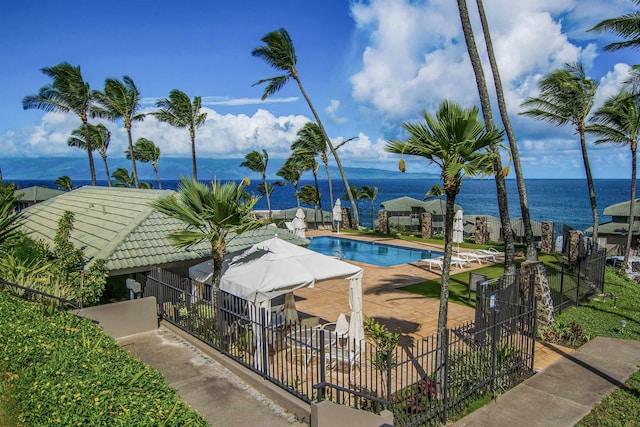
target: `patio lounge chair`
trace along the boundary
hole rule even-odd
[[[482,264],[482,259],[486,259],[486,256],[472,251],[473,252],[466,252],[460,253],[459,252],[458,257],[464,260],[466,261],[464,262],[470,263],[474,261],[478,263],[478,264]]]
[[[430,271],[432,271],[432,267],[435,266],[442,270],[443,268],[443,263],[444,257],[438,257],[436,258],[422,260],[429,264]],[[464,265],[469,263],[469,261],[465,259],[456,256],[452,256],[451,260],[451,264],[459,268],[464,268]]]
[[[480,255],[485,257],[485,259],[491,259],[495,262],[498,256],[504,258],[504,252],[497,251],[495,248],[490,248],[488,249],[476,249],[474,252]]]

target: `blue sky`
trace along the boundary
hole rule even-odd
[[[202,99],[209,117],[196,136],[198,157],[241,158],[250,150],[266,148],[273,159],[286,157],[298,130],[312,115],[293,81],[268,102],[261,102],[262,88],[252,86],[257,80],[279,74],[250,53],[266,33],[284,26],[295,43],[300,78],[334,142],[357,137],[339,150],[345,166],[397,169],[397,156],[382,151],[387,139],[404,137],[400,123],[418,120],[423,109],[432,113],[439,102],[446,98],[467,106],[478,104],[473,73],[468,59],[455,1],[372,0],[368,2],[283,0],[271,1],[124,1],[96,2],[73,0],[58,2],[27,0],[5,0],[0,3],[0,55],[4,64],[0,72],[0,165],[6,178],[11,178],[10,157],[75,156],[82,162],[87,155],[66,145],[66,139],[79,122],[74,116],[22,110],[21,100],[49,82],[39,69],[65,61],[81,67],[83,76],[93,89],[102,89],[105,77],[132,76],[144,98],[144,111],[152,111],[156,99],[166,97],[174,87]],[[568,62],[583,61],[590,76],[600,83],[596,106],[616,92],[630,65],[636,63],[637,51],[604,52],[601,47],[614,38],[585,32],[601,20],[635,10],[631,2],[622,0],[484,0],[512,120],[519,143],[525,178],[582,178],[584,174],[578,139],[570,127],[560,129],[519,115],[521,101],[536,94],[538,78]],[[155,141],[164,156],[190,156],[187,131],[173,129],[149,117],[133,127],[134,139],[143,136]],[[627,178],[630,174],[629,148],[588,145],[594,178]],[[109,158],[122,159],[127,140],[120,123],[107,123],[112,132]],[[423,160],[409,161],[408,172],[439,172]],[[472,16],[476,16],[475,2],[468,2]],[[482,44],[481,34],[476,34],[476,42]]]

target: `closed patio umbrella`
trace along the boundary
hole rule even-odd
[[[299,319],[295,301],[295,297],[293,293],[294,292],[290,292],[285,295],[284,312],[285,321],[287,325],[291,324],[295,324],[299,323]]]
[[[458,244],[458,256],[460,252],[460,245],[464,240],[464,229],[463,210],[457,210],[454,217],[453,226],[453,242]]]
[[[337,231],[339,235],[339,229],[340,223],[342,219],[342,213],[341,202],[339,198],[338,197],[332,211],[333,216],[333,220],[337,222]]]

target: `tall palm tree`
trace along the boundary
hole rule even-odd
[[[252,171],[260,173],[265,196],[267,201],[268,213],[268,217],[271,218],[272,214],[270,199],[270,192],[266,186],[266,174],[269,158],[268,154],[266,149],[263,149],[261,153],[255,150],[246,154],[245,159],[240,166],[248,168]]]
[[[265,35],[261,40],[266,44],[257,48],[252,51],[252,55],[263,59],[267,64],[276,69],[287,73],[283,75],[260,80],[253,85],[267,83],[262,97],[262,101],[278,92],[291,78],[295,80],[312,113],[317,124],[335,160],[343,180],[344,186],[353,209],[354,223],[358,225],[358,210],[352,194],[349,189],[350,187],[346,175],[336,151],[311,101],[303,87],[296,68],[297,59],[293,43],[286,29],[281,28]]]
[[[75,67],[68,63],[64,62],[54,66],[42,68],[42,72],[53,80],[50,84],[43,86],[36,95],[30,95],[23,98],[22,104],[24,109],[38,109],[48,112],[74,113],[79,117],[84,128],[92,185],[96,186],[96,177],[93,156],[93,148],[88,126],[88,121],[92,106],[93,99],[89,84],[83,80],[79,66]]]
[[[362,186],[360,190],[362,197],[371,201],[371,230],[375,229],[374,228],[374,218],[375,212],[374,202],[378,195],[379,191],[378,187]]]
[[[491,145],[499,144],[503,133],[495,130],[487,130],[479,119],[477,108],[464,109],[452,102],[443,101],[439,106],[435,117],[423,112],[424,121],[416,124],[406,122],[402,125],[409,135],[406,141],[393,140],[387,143],[385,150],[393,153],[423,157],[440,168],[444,191],[446,195],[445,241],[438,322],[438,338],[441,344],[447,326],[450,270],[451,264],[455,200],[462,184],[462,177],[493,174],[493,165],[492,158],[495,154],[489,149]],[[442,361],[442,355],[439,351],[436,356],[436,369],[440,368]],[[401,157],[400,169],[405,170],[404,161]]]
[[[170,93],[168,98],[164,98],[158,101],[155,105],[161,109],[157,112],[151,113],[160,121],[165,122],[177,128],[186,128],[189,132],[191,144],[193,175],[193,179],[197,181],[196,148],[195,144],[196,134],[196,130],[204,125],[207,116],[207,112],[201,112],[201,97],[198,96],[194,97],[192,102],[187,94],[177,89],[173,89]]]
[[[496,90],[498,106],[502,121],[509,144],[511,157],[514,167],[522,217],[524,228],[525,240],[527,248],[526,255],[528,260],[533,261],[538,261],[537,248],[533,233],[527,196],[525,183],[519,155],[519,150],[517,142],[508,113],[502,84],[498,66],[494,51],[489,27],[482,0],[476,0],[489,60],[494,80],[494,85]]]
[[[72,181],[70,177],[66,175],[57,178],[54,182],[58,187],[59,190],[67,191],[71,191],[73,189],[73,185]]]
[[[473,68],[485,125],[487,130],[491,130],[495,128],[488,90],[480,57],[476,45],[469,15],[466,3],[466,0],[458,0],[458,8],[463,32],[471,64]],[[494,153],[493,160],[494,176],[501,224],[505,246],[505,265],[504,270],[505,274],[511,274],[515,273],[515,255],[514,242],[509,212],[505,178],[506,172],[503,168],[498,146],[494,145],[489,148]]]
[[[322,161],[325,166],[329,189],[329,196],[333,207],[334,202],[332,184],[327,152],[327,145],[320,128],[317,123],[311,122],[307,122],[297,133],[298,139],[293,142],[291,146],[292,149],[306,149],[320,155]],[[336,145],[336,151],[338,148]]]
[[[631,151],[631,193],[627,241],[624,262],[624,270],[627,270],[631,253],[634,220],[635,220],[636,193],[637,153],[638,137],[640,133],[640,109],[638,96],[623,91],[605,101],[604,105],[595,111],[590,120],[592,124],[586,127],[586,131],[597,136],[596,144],[609,143],[620,145],[628,145]]]
[[[94,125],[92,124],[88,124],[93,150],[97,150],[103,159],[108,186],[111,186],[111,182],[110,177],[107,159],[107,151],[110,143],[111,133],[103,124]],[[87,143],[84,131],[84,126],[81,125],[80,127],[72,131],[71,137],[68,138],[67,143],[70,146],[76,147],[85,150],[87,149]]]
[[[138,138],[133,148],[133,153],[136,160],[145,163],[151,163],[156,176],[159,189],[162,189],[161,179],[160,178],[158,168],[158,163],[160,158],[161,152],[160,148],[156,146],[153,141],[143,137]],[[125,151],[125,155],[127,159],[130,159],[130,155],[129,151]]]
[[[119,187],[124,187],[129,188],[133,187],[134,183],[134,179],[133,174],[129,174],[129,172],[126,168],[120,167],[113,172],[111,176],[115,181],[112,186]]]
[[[132,174],[136,188],[139,186],[138,176],[133,149],[132,126],[134,122],[143,121],[145,114],[139,113],[141,94],[130,76],[123,76],[122,81],[111,78],[106,78],[103,92],[93,90],[93,95],[99,106],[93,109],[93,116],[115,120],[122,119],[128,137],[129,153],[129,157],[132,162]]]
[[[228,243],[243,232],[260,227],[263,223],[252,218],[251,211],[258,198],[247,196],[244,183],[227,182],[223,184],[216,182],[211,183],[211,186],[186,177],[181,177],[177,194],[156,199],[151,204],[156,210],[171,218],[176,218],[186,225],[184,229],[170,233],[168,237],[176,247],[185,248],[206,240],[209,244],[213,263],[214,287],[219,287],[222,264]]]
[[[598,214],[595,189],[588,157],[585,135],[586,120],[593,105],[594,99],[598,84],[587,77],[583,66],[580,62],[571,64],[566,64],[564,68],[552,71],[537,83],[541,93],[536,97],[531,97],[521,104],[524,107],[529,108],[519,114],[546,121],[557,126],[563,126],[567,124],[572,124],[579,136],[591,205],[593,220],[593,241],[597,246],[598,238]]]
[[[617,17],[604,20],[599,23],[588,31],[601,32],[606,31],[612,33],[625,39],[624,41],[611,43],[604,47],[605,50],[613,51],[628,47],[636,48],[640,47],[640,10],[632,13],[627,14]],[[640,7],[640,0],[632,0],[636,5]]]
[[[315,152],[306,148],[300,148],[293,150],[291,157],[301,169],[303,172],[309,170],[313,173],[315,188],[318,198],[318,203],[320,211],[322,211],[322,197],[319,186],[318,179],[318,171],[319,165],[315,158]],[[324,217],[322,217],[322,224],[324,228]]]
[[[276,174],[276,175],[284,179],[285,181],[290,183],[294,186],[297,203],[297,207],[300,208],[300,199],[298,196],[299,183],[302,173],[304,169],[302,168],[297,160],[293,158],[288,158]]]

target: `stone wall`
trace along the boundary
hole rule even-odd
[[[541,251],[547,253],[553,252],[553,241],[554,243],[553,236],[553,222],[541,222]]]
[[[353,228],[351,217],[350,208],[346,207],[342,208],[342,219],[341,226],[345,229],[349,229]]]
[[[550,290],[546,275],[546,269],[543,263],[530,261],[526,261],[521,264],[520,274],[521,272],[521,286],[523,295],[528,295],[530,291],[530,287],[534,286],[534,292],[537,302],[536,313],[539,326],[545,326],[554,323],[554,308]]]
[[[388,220],[388,215],[386,209],[381,209],[383,210],[378,211],[379,232],[383,234],[389,234],[390,232]]]
[[[422,212],[421,215],[421,235],[423,239],[429,239],[433,237],[432,214],[428,212]]]
[[[475,243],[481,245],[487,244],[488,240],[488,236],[489,236],[487,228],[486,218],[478,216],[475,220]]]

